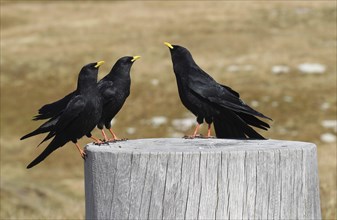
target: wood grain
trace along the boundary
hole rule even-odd
[[[201,139],[190,140],[174,138],[164,139],[143,139],[112,143],[99,146],[90,144],[86,148],[87,157],[85,166],[86,219],[92,219],[321,219],[316,147],[313,143],[273,140],[249,140]]]

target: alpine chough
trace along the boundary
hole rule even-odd
[[[130,71],[133,64],[140,56],[126,56],[117,60],[109,73],[103,78],[99,81],[98,86],[99,91],[101,95],[103,104],[103,108],[102,115],[97,126],[101,131],[106,141],[108,140],[103,128],[104,127],[109,130],[113,138],[112,140],[118,140],[117,136],[114,133],[111,128],[111,121],[120,110],[125,102],[130,93],[131,80],[130,75]]]
[[[98,67],[105,62],[101,61],[99,62],[91,63],[84,66],[79,73],[78,79],[77,88],[74,94],[61,112],[48,121],[50,124],[49,133],[41,143],[53,137],[53,139],[42,153],[27,166],[27,168],[31,168],[45,159],[50,154],[58,148],[66,144],[67,142],[72,141],[76,146],[82,158],[85,158],[85,152],[80,147],[76,141],[85,135],[89,137],[91,136],[91,132],[95,127],[97,125],[102,113],[102,100],[98,90],[97,83]]]
[[[200,68],[195,62],[190,52],[185,48],[179,45],[175,45],[165,42],[164,44],[169,48],[173,65],[173,69],[175,74],[180,98],[184,106],[194,114],[197,118],[197,126],[191,138],[196,137],[199,127],[205,120],[208,125],[208,132],[207,137],[210,137],[211,124],[214,123],[214,127],[217,138],[250,139],[263,139],[265,138],[249,126],[253,126],[267,131],[270,126],[255,116],[271,120],[272,119],[255,110],[243,102],[240,98],[239,93],[227,86],[219,84],[209,75]]]
[[[119,112],[130,93],[130,87],[131,83],[130,72],[132,65],[140,56],[127,56],[119,58],[108,74],[98,82],[98,86],[103,102],[103,109],[101,118],[97,126],[101,131],[106,142],[108,139],[103,129],[104,125],[110,132],[113,138],[112,140],[117,140],[117,137],[111,128],[111,121],[115,116]],[[76,96],[76,90],[61,99],[52,103],[44,105],[39,109],[38,114],[34,118],[34,120],[50,119],[38,128],[34,131],[20,138],[23,139],[39,134],[49,132],[57,122],[59,118],[60,113],[62,113],[68,103],[75,94]],[[96,137],[90,136],[97,142],[99,141]]]

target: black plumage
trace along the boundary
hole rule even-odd
[[[166,42],[164,44],[169,47],[180,98],[184,106],[194,114],[197,118],[198,125],[194,133],[191,137],[195,137],[200,124],[202,124],[204,120],[208,123],[208,136],[210,136],[210,127],[213,122],[214,126],[216,137],[221,138],[248,139],[263,139],[265,138],[249,126],[252,126],[266,130],[270,127],[268,124],[260,120],[255,116],[271,120],[270,118],[255,110],[243,102],[240,98],[239,93],[227,86],[218,83],[198,66],[193,59],[191,53],[184,47],[177,45],[172,45]]]
[[[67,142],[71,141],[75,144],[84,159],[85,154],[76,141],[85,135],[91,137],[91,132],[97,124],[102,114],[102,101],[97,86],[98,67],[104,62],[100,61],[101,62],[92,63],[85,65],[81,70],[78,79],[77,88],[65,107],[39,128],[42,130],[44,129],[50,132],[47,136],[41,143],[53,137],[53,139],[42,153],[27,166],[28,169],[36,165],[45,159],[50,154],[58,148],[64,146]]]
[[[132,56],[126,56],[119,59],[112,68],[110,72],[103,78],[99,81],[98,86],[99,91],[102,97],[103,104],[103,108],[102,115],[97,126],[101,130],[105,140],[107,140],[107,136],[106,136],[104,131],[104,127],[109,130],[112,135],[114,140],[118,139],[114,133],[111,128],[111,121],[120,110],[125,102],[130,93],[131,80],[130,76],[130,72],[133,62],[141,57],[139,56],[130,57]]]
[[[119,58],[113,66],[110,72],[103,78],[98,82],[98,86],[99,92],[101,96],[103,104],[103,109],[101,117],[97,126],[101,131],[103,135],[106,142],[108,139],[103,129],[105,125],[112,135],[114,140],[118,139],[114,133],[111,128],[111,121],[120,110],[125,102],[130,93],[131,80],[130,76],[130,72],[132,65],[140,56],[127,56]],[[47,104],[43,106],[39,109],[38,114],[34,118],[34,120],[50,119],[38,128],[32,132],[20,138],[23,139],[36,135],[43,133],[50,132],[58,120],[60,115],[64,110],[68,103],[77,92],[78,91],[73,91],[61,99],[52,103]],[[99,142],[97,138],[91,136],[95,141]]]

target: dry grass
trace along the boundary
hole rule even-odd
[[[132,2],[92,2],[72,3],[63,2],[43,3],[39,2],[1,3],[1,177],[1,218],[32,218],[76,218],[84,218],[83,163],[71,143],[57,151],[39,166],[27,171],[24,166],[39,153],[44,146],[34,149],[41,137],[19,142],[19,137],[36,127],[38,123],[29,121],[41,105],[59,98],[74,89],[78,71],[83,64],[102,59],[106,61],[100,72],[100,77],[104,76],[118,57],[126,55],[143,55],[132,69],[132,93],[123,109],[118,116],[114,126],[120,137],[137,138],[170,136],[175,130],[169,124],[155,128],[145,122],[153,116],[160,115],[171,119],[185,117],[187,112],[180,103],[168,51],[161,42],[166,41],[183,45],[190,49],[198,64],[218,80],[236,89],[246,102],[259,101],[257,109],[274,119],[272,129],[263,135],[275,139],[287,139],[314,142],[318,147],[322,215],[326,219],[336,219],[336,143],[327,144],[320,141],[320,134],[333,131],[323,128],[320,124],[323,119],[336,119],[336,8],[335,2],[239,2]],[[295,67],[302,62],[312,62],[324,64],[328,69],[324,75],[300,75]],[[282,75],[271,75],[271,67],[283,63],[291,68],[290,73]],[[253,65],[251,70],[232,73],[225,70],[232,64],[240,66]],[[131,135],[126,132],[127,127],[135,127],[136,133]],[[319,108],[326,101],[331,107],[324,111]],[[154,86],[149,82],[153,79],[159,79],[159,86]],[[292,102],[284,102],[284,96],[294,97]],[[273,101],[277,101],[279,106],[273,107]],[[84,139],[80,143],[85,144],[88,140]]]

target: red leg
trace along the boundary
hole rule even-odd
[[[89,137],[95,141],[95,142],[99,144],[103,142],[101,141],[97,138],[93,136]]]
[[[197,134],[198,131],[200,127],[200,124],[197,124],[197,125],[194,132],[192,136],[194,138]]]
[[[200,128],[200,124],[197,124],[193,134],[192,135],[186,136],[183,138],[191,139],[195,138],[197,135],[199,128]]]
[[[113,137],[112,141],[113,140],[120,140],[115,134],[112,130],[111,127],[109,130],[111,134]]]
[[[101,131],[104,138],[104,141],[108,141],[108,139],[104,131],[104,129],[101,130]]]
[[[86,155],[86,153],[82,150],[78,144],[79,143],[75,143],[76,146],[82,158],[85,159]]]
[[[207,136],[208,138],[211,137],[211,124],[208,124],[208,129]]]

